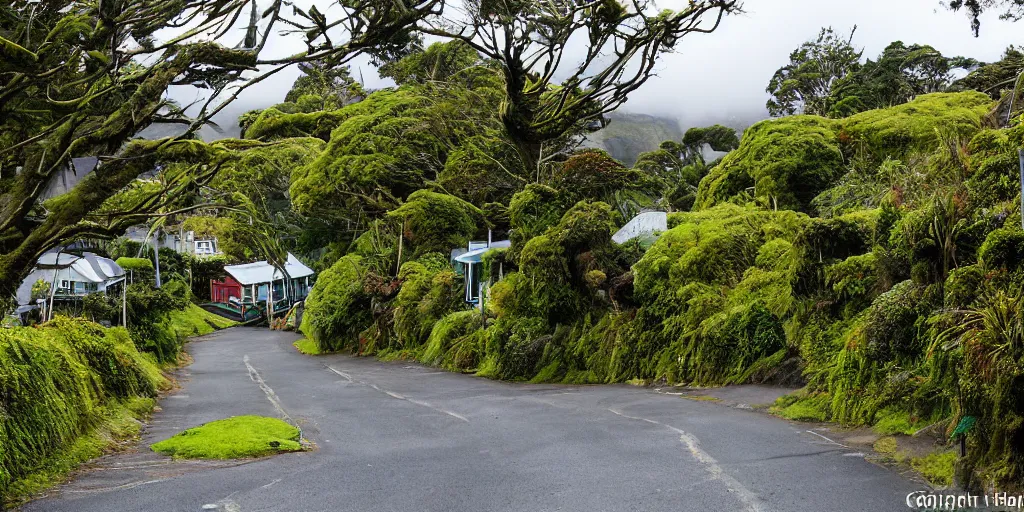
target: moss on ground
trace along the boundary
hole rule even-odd
[[[170,438],[150,445],[153,451],[176,458],[197,459],[229,459],[261,457],[278,453],[302,451],[299,429],[279,419],[259,416],[247,415],[217,420],[183,431]]]
[[[307,338],[303,338],[294,342],[293,345],[300,353],[307,355],[320,355],[323,353],[315,342]]]
[[[877,414],[873,430],[880,435],[891,435],[896,434],[911,435],[915,433],[918,429],[913,422],[910,414],[905,411],[885,409]]]
[[[829,420],[828,407],[830,397],[825,394],[810,394],[805,390],[801,390],[794,393],[780,397],[769,410],[769,412],[794,421],[810,421],[819,422]]]

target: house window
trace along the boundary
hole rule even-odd
[[[215,251],[214,246],[212,241],[196,241],[195,244],[196,250],[196,254],[213,254]]]
[[[471,303],[478,303],[480,298],[480,283],[479,278],[480,268],[480,264],[475,263],[465,264],[466,270],[465,274],[466,294],[466,302]]]

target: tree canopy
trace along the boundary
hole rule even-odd
[[[388,3],[355,1],[342,3],[338,20],[328,20],[317,8],[288,10],[277,0],[262,12],[250,1],[217,2],[201,0],[167,3],[132,0],[92,3],[18,0],[0,7],[0,49],[5,57],[0,60],[0,242],[0,294],[8,297],[39,255],[57,245],[79,237],[112,237],[121,233],[125,225],[176,210],[174,202],[186,192],[209,181],[215,175],[217,157],[187,140],[244,89],[297,62],[327,61],[338,66],[364,51],[383,58],[394,55],[410,43],[409,28],[418,20],[436,12],[440,0],[396,0]],[[282,23],[302,31],[307,50],[285,59],[259,58],[270,34]],[[173,177],[163,178],[161,186],[120,198],[132,201],[98,214],[108,199],[165,161],[177,162]],[[81,157],[97,157],[98,163],[72,190],[43,204],[41,199],[52,179],[71,169],[72,160]],[[209,92],[204,101],[185,109],[166,100],[168,87],[189,85]],[[132,140],[140,131],[154,123],[176,123],[185,127],[184,134],[155,141]],[[245,32],[235,49],[221,44],[221,40]]]
[[[994,9],[1002,11],[999,18],[1006,20],[1017,21],[1024,19],[1024,0],[950,0],[947,5],[952,10],[957,11],[964,9],[971,21],[971,27],[976,37],[980,34],[980,29],[981,25],[980,18],[983,13]]]
[[[766,90],[772,97],[766,104],[769,114],[776,117],[801,113],[821,115],[825,115],[830,111],[832,104],[830,95],[834,83],[860,67],[860,59],[863,51],[853,48],[852,40],[857,28],[852,29],[848,37],[843,38],[830,27],[822,29],[815,40],[806,42],[791,53],[788,64],[778,69],[770,80]]]

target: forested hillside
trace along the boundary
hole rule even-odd
[[[1020,252],[1024,247],[1018,203],[1017,150],[1024,142],[1024,126],[1001,127],[999,101],[974,90],[921,94],[902,104],[831,118],[804,114],[763,121],[747,129],[740,140],[726,127],[696,129],[641,156],[631,169],[599,150],[572,149],[542,165],[530,165],[494,113],[501,106],[501,80],[484,61],[436,81],[408,82],[339,109],[303,112],[288,103],[259,113],[245,136],[286,145],[309,135],[328,141],[319,158],[292,171],[292,206],[315,222],[329,248],[321,262],[325,268],[308,302],[303,331],[323,349],[405,358],[494,378],[540,382],[599,383],[638,380],[713,385],[759,382],[806,383],[806,390],[780,404],[788,417],[870,425],[885,421],[907,432],[939,422],[951,433],[963,417],[975,417],[970,463],[1004,486],[1020,478],[1022,356]],[[450,250],[487,237],[487,229],[498,236],[510,234],[512,245],[484,257],[491,284],[483,313],[464,304],[462,279],[448,259]],[[643,207],[668,209],[670,229],[653,244],[613,244],[610,234]],[[730,152],[717,162],[706,162],[702,155],[710,148]],[[458,51],[452,44],[432,46],[427,52]]]

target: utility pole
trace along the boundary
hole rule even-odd
[[[1018,150],[1020,166],[1021,199],[1021,209],[1022,229],[1024,229],[1024,147]]]
[[[128,283],[126,275],[125,278],[122,282],[122,326],[127,328],[127,316],[126,293]]]
[[[156,288],[161,288],[160,266],[159,255],[159,247],[160,231],[158,228],[154,234],[154,241],[153,245],[155,265],[155,282]]]

